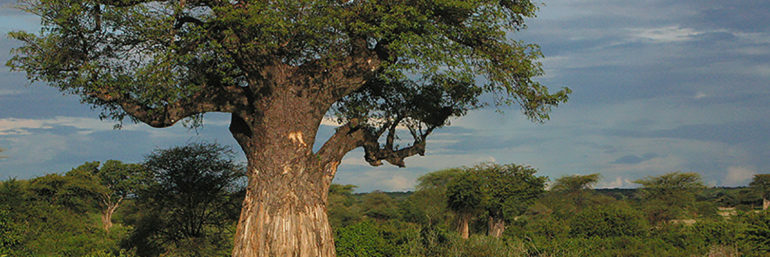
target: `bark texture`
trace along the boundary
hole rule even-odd
[[[238,257],[253,256],[335,256],[332,230],[329,226],[326,211],[326,193],[321,193],[328,191],[328,186],[308,180],[309,176],[301,175],[303,167],[295,167],[286,173],[268,181],[261,179],[251,179],[243,205],[235,240],[233,255]]]
[[[301,97],[302,93],[294,90],[290,87],[284,87],[282,91],[271,92],[274,97],[255,103],[261,112],[257,113],[233,114],[230,129],[232,133],[247,155],[249,181],[236,233],[232,257],[269,256],[297,256],[318,257],[335,256],[332,230],[328,224],[326,209],[328,189],[339,162],[324,162],[311,150],[317,130],[323,117],[323,112],[315,109],[324,107],[317,107],[312,100]]]

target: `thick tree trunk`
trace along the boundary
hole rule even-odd
[[[767,210],[770,206],[770,199],[768,199],[764,197],[763,198],[763,205],[762,209],[765,210]]]
[[[326,195],[328,191],[328,186],[313,180],[311,176],[301,175],[309,171],[301,171],[302,167],[296,167],[286,173],[272,178],[266,178],[258,175],[251,179],[247,191],[237,229],[233,257],[260,256],[293,256],[322,257],[335,256],[333,234],[328,222],[326,208]]]
[[[310,100],[296,97],[300,94],[290,87],[277,87],[271,98],[263,102],[258,102],[255,109],[263,112],[233,114],[230,130],[244,151],[248,161],[248,173],[249,181],[238,224],[234,241],[233,257],[279,256],[316,257],[326,257],[335,256],[333,234],[328,222],[326,208],[328,190],[339,161],[335,160],[324,162],[320,156],[312,151],[317,130],[328,106],[318,107]]]
[[[503,219],[499,218],[495,218],[490,216],[488,219],[488,235],[491,236],[498,238],[502,237],[505,227],[505,222]]]

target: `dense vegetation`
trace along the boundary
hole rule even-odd
[[[760,210],[767,193],[763,175],[757,175],[750,187],[726,188],[705,187],[697,173],[675,172],[639,180],[640,189],[592,189],[600,174],[568,176],[550,180],[537,174],[533,167],[514,165],[481,164],[476,166],[436,171],[420,177],[415,192],[386,192],[354,193],[355,185],[332,185],[328,194],[329,218],[334,231],[338,256],[770,256],[770,212]],[[0,256],[229,256],[244,190],[243,167],[234,162],[231,151],[218,145],[205,143],[158,150],[148,155],[144,164],[126,164],[118,161],[90,162],[60,174],[51,174],[27,180],[11,179],[0,182]]]

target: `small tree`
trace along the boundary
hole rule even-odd
[[[763,202],[762,205],[762,210],[767,210],[770,205],[770,174],[758,174],[754,176],[752,181],[749,185],[757,194],[761,196]]]
[[[94,185],[91,189],[96,199],[96,204],[101,208],[103,228],[107,231],[112,227],[112,216],[123,200],[132,195],[142,186],[143,167],[138,164],[125,164],[119,161],[113,160],[108,160],[100,167],[100,162],[88,162],[68,172],[67,176],[77,176],[86,179],[90,179],[94,181]]]
[[[447,189],[450,182],[456,175],[464,171],[459,168],[451,168],[428,173],[418,178],[418,184],[415,191],[404,203],[404,211],[409,212],[405,217],[414,222],[418,222],[428,226],[438,225],[449,226],[453,217],[452,211],[448,208]]]
[[[200,238],[206,236],[208,226],[223,227],[229,210],[233,208],[228,200],[230,196],[239,189],[239,181],[244,175],[243,167],[235,162],[232,151],[228,148],[216,144],[196,143],[185,146],[157,150],[146,157],[145,165],[147,169],[149,182],[147,188],[141,195],[140,201],[160,216],[162,228],[159,232],[169,241],[177,241],[188,238]]]
[[[645,200],[650,221],[654,223],[664,222],[681,217],[690,211],[694,210],[696,193],[704,188],[700,175],[692,172],[685,173],[681,172],[672,172],[660,176],[647,178],[634,181],[634,183],[641,184],[640,197]]]
[[[531,167],[513,164],[500,165],[491,163],[477,165],[469,170],[481,177],[485,197],[484,198],[483,206],[488,215],[488,235],[496,237],[501,237],[505,229],[506,222],[510,222],[516,217],[522,215],[544,191],[544,187],[547,177],[534,175],[537,171]]]
[[[58,174],[47,174],[47,175],[31,179],[28,188],[32,193],[32,199],[42,201],[51,204],[65,207],[75,212],[82,213],[89,211],[92,207],[93,197],[92,197],[98,186],[94,180],[78,176],[67,175],[63,176]]]
[[[561,177],[556,180],[551,188],[551,191],[565,197],[574,203],[577,208],[582,208],[586,199],[591,192],[590,190],[598,181],[600,177],[600,174],[596,173],[595,174],[583,175],[574,175]]]

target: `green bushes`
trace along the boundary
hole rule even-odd
[[[20,247],[22,243],[22,230],[21,225],[17,223],[12,219],[11,214],[8,210],[0,209],[0,256],[7,255],[12,256],[16,251],[16,249]],[[4,206],[0,206],[1,208]]]
[[[382,232],[377,225],[370,221],[365,221],[340,228],[336,232],[336,243],[335,245],[338,257],[377,257],[388,256],[387,247],[387,241],[382,237]]]
[[[445,187],[440,186],[458,174],[446,172],[432,176],[427,174],[417,193],[353,193],[354,186],[332,185],[329,195],[329,218],[335,233],[337,256],[444,257],[595,256],[729,256],[770,257],[770,213],[738,210],[737,215],[727,218],[704,214],[722,200],[718,194],[699,194],[703,208],[693,208],[699,213],[692,218],[693,224],[682,224],[676,220],[650,224],[647,219],[655,209],[653,203],[659,199],[634,198],[631,191],[627,197],[614,198],[597,191],[580,191],[580,197],[571,198],[563,191],[553,191],[538,199],[525,211],[507,220],[501,239],[488,235],[488,210],[477,210],[469,222],[470,237],[463,240],[457,230],[459,217],[449,209]],[[100,219],[100,210],[83,195],[78,194],[80,188],[87,188],[88,184],[76,184],[66,176],[47,176],[42,179],[0,181],[0,257],[57,256],[113,257],[164,256],[229,256],[237,217],[237,205],[242,196],[238,191],[227,191],[229,202],[222,202],[218,221],[203,225],[200,236],[178,237],[176,226],[169,226],[168,219],[175,212],[150,207],[141,201],[152,201],[152,198],[133,196],[123,202],[114,217],[115,225],[105,232]],[[738,195],[743,189],[720,189],[722,193]],[[745,197],[737,197],[729,202],[741,203]]]
[[[595,237],[640,236],[647,234],[649,227],[643,216],[643,214],[629,207],[614,206],[603,206],[585,210],[579,213],[572,219],[570,229],[570,235],[574,237]]]
[[[770,251],[770,211],[763,211],[759,213],[751,213],[740,218],[747,226],[744,233],[741,234],[739,238],[742,245],[743,250],[748,253],[753,253],[749,256],[767,256]],[[766,253],[763,255],[760,253]]]

